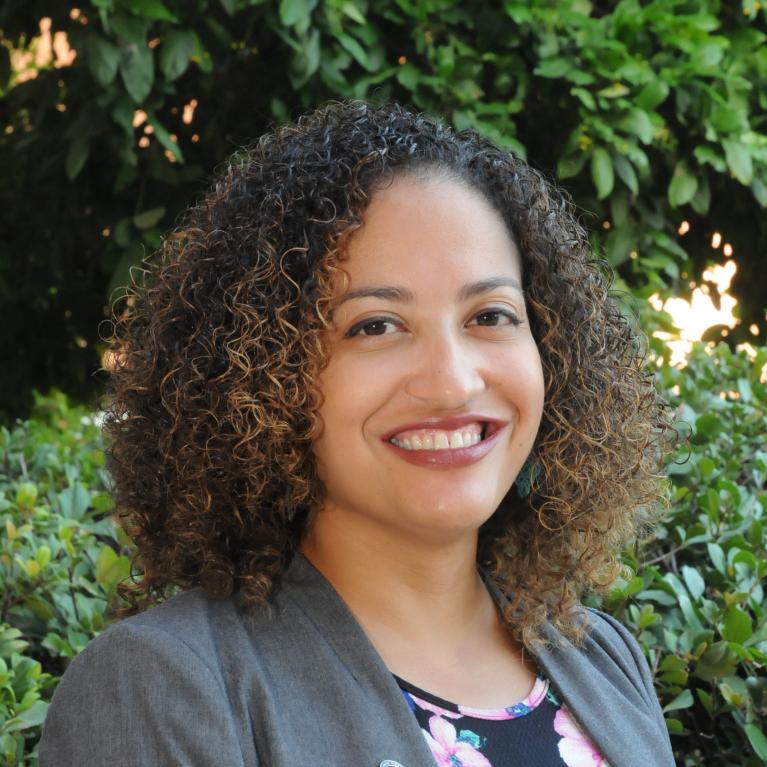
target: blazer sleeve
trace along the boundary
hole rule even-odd
[[[653,675],[646,658],[635,638],[625,626],[612,616],[596,609],[590,608],[589,612],[600,619],[601,626],[600,630],[606,645],[620,645],[623,657],[630,668],[626,670],[629,677],[633,678],[635,685],[643,691],[648,706],[648,710],[652,712],[661,733],[668,733],[664,715],[660,705],[654,685]]]
[[[72,662],[57,687],[44,724],[39,750],[39,767],[145,767],[150,764],[171,767],[208,767],[214,765],[245,767],[225,689],[207,663],[183,641],[157,627],[118,623],[91,642]]]

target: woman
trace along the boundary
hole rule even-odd
[[[644,525],[657,493],[658,447],[667,427],[632,329],[608,298],[605,277],[590,260],[588,240],[560,195],[524,163],[472,133],[460,133],[396,106],[335,103],[271,133],[233,161],[210,193],[166,243],[116,327],[113,403],[107,425],[118,506],[139,553],[140,579],[121,588],[131,603],[122,616],[162,602],[109,628],[72,663],[55,693],[41,744],[41,765],[339,765],[351,767],[672,765],[673,756],[647,664],[630,634],[610,617],[578,606],[582,593],[606,588],[617,572],[619,549]]]

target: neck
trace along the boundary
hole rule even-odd
[[[435,541],[380,526],[373,520],[350,520],[334,510],[320,512],[301,546],[301,551],[335,588],[376,645],[386,644],[388,634],[432,641],[436,635],[458,641],[479,624],[495,620],[494,607],[476,568],[477,532]]]

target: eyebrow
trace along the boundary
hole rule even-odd
[[[415,299],[414,294],[406,288],[397,286],[372,286],[363,287],[350,291],[340,298],[336,306],[355,299],[370,297],[403,303],[412,303]],[[518,281],[512,277],[501,276],[489,278],[464,285],[458,293],[458,299],[462,301],[490,292],[501,287],[511,287],[524,295],[524,290]]]

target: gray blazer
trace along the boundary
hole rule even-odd
[[[343,601],[322,575],[302,555],[296,555],[281,582],[270,617],[263,610],[247,618],[237,607],[236,599],[211,600],[199,587],[178,595],[145,612],[112,625],[73,660],[56,689],[44,727],[39,753],[41,767],[322,767],[435,767],[424,737],[393,677]],[[633,637],[613,618],[589,609],[590,633],[583,649],[567,643],[537,655],[536,660],[570,710],[613,767],[672,767],[675,762],[647,663]]]

